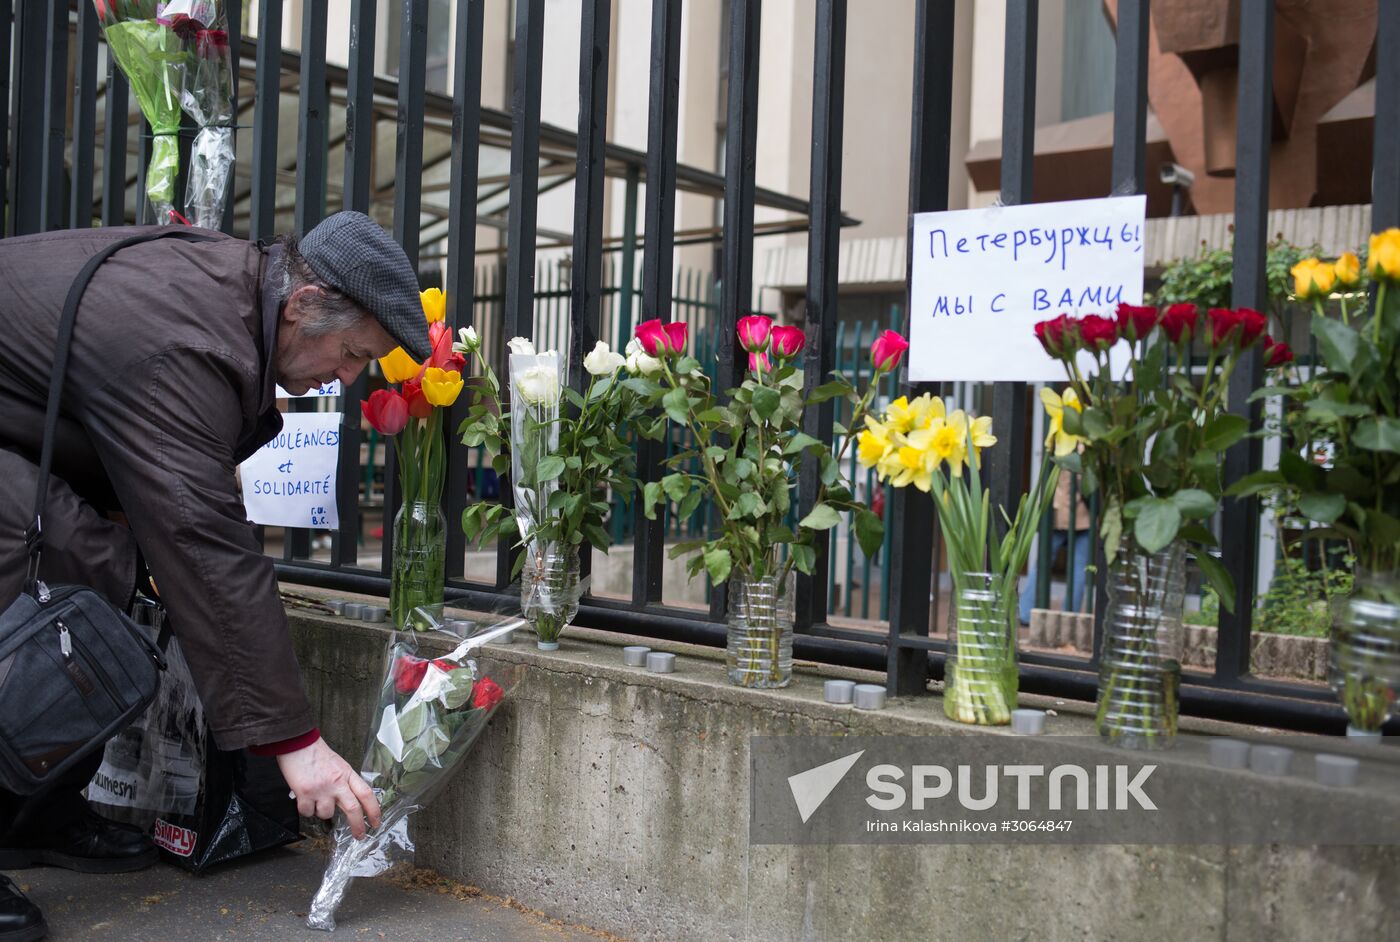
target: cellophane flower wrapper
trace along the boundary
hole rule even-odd
[[[530,545],[537,542],[532,535],[548,517],[550,499],[558,489],[558,473],[542,481],[540,471],[545,459],[555,455],[559,448],[560,402],[565,379],[560,370],[560,360],[557,351],[541,354],[510,354],[509,361],[511,399],[510,424],[511,481],[515,499],[515,513],[522,538]]]
[[[153,135],[150,160],[146,171],[146,194],[159,224],[171,223],[179,164],[178,142],[184,74],[189,57],[186,43],[177,33],[158,18],[162,5],[150,0],[93,0],[110,53],[125,76]]]
[[[446,620],[439,605],[415,609],[410,620],[416,630],[395,634],[388,646],[378,699],[367,738],[361,774],[380,802],[382,822],[361,840],[354,839],[343,814],[336,815],[331,856],[320,887],[311,904],[306,923],[311,929],[334,930],[336,913],[352,878],[377,876],[414,849],[408,834],[408,817],[423,808],[447,785],[515,680],[517,671],[497,670],[488,675],[475,660],[482,646],[525,624],[519,617],[494,617],[472,623],[473,629],[449,654],[434,658],[418,653],[429,629],[451,633],[463,622]]]
[[[186,29],[180,30],[186,38],[188,55],[181,100],[183,109],[199,127],[190,150],[190,163],[185,200],[186,214],[194,226],[218,230],[223,220],[225,198],[235,156],[234,137],[235,121],[232,67],[226,11],[223,0],[171,0],[162,9],[163,18],[185,17]]]

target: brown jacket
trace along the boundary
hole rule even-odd
[[[272,568],[245,513],[235,476],[237,465],[280,430],[272,366],[279,312],[264,302],[262,280],[268,257],[257,245],[223,236],[212,243],[191,243],[167,239],[121,249],[95,273],[79,308],[63,399],[54,473],[97,509],[123,511],[160,591],[192,671],[217,743],[225,750],[295,737],[313,726]],[[84,262],[105,245],[141,230],[100,227],[0,240],[0,447],[37,463],[57,322],[68,288]],[[32,490],[0,478],[0,502],[30,511]],[[23,566],[15,539],[0,539],[1,567]],[[62,535],[67,521],[54,518],[52,506],[45,530]]]

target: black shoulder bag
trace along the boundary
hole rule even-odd
[[[79,585],[46,585],[37,577],[43,542],[43,517],[53,456],[62,390],[79,302],[95,271],[115,252],[132,245],[167,237],[206,242],[214,237],[180,228],[140,234],[111,244],[89,259],[71,286],[59,321],[49,392],[33,519],[24,536],[29,556],[24,591],[0,616],[0,787],[21,794],[34,794],[98,749],[145,710],[154,697],[166,664],[162,652],[169,637],[166,627],[155,644],[129,618],[92,589]]]

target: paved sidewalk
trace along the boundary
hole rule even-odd
[[[319,884],[324,865],[323,851],[307,840],[286,849],[269,852],[196,878],[163,862],[137,874],[87,875],[47,867],[9,873],[43,910],[54,942],[101,939],[105,942],[189,942],[280,940],[389,940],[407,942],[462,940],[483,942],[598,942],[616,937],[555,921],[423,871],[406,868],[353,882],[337,915],[338,927],[333,936],[305,928],[306,909]]]

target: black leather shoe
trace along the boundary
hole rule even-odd
[[[47,933],[47,926],[38,907],[28,900],[10,879],[0,874],[0,942],[32,942],[43,938]]]
[[[0,869],[20,869],[37,865],[48,865],[86,873],[120,873],[144,869],[157,861],[158,851],[148,835],[136,828],[108,820],[89,810],[70,824],[19,840],[17,846],[0,849]]]

